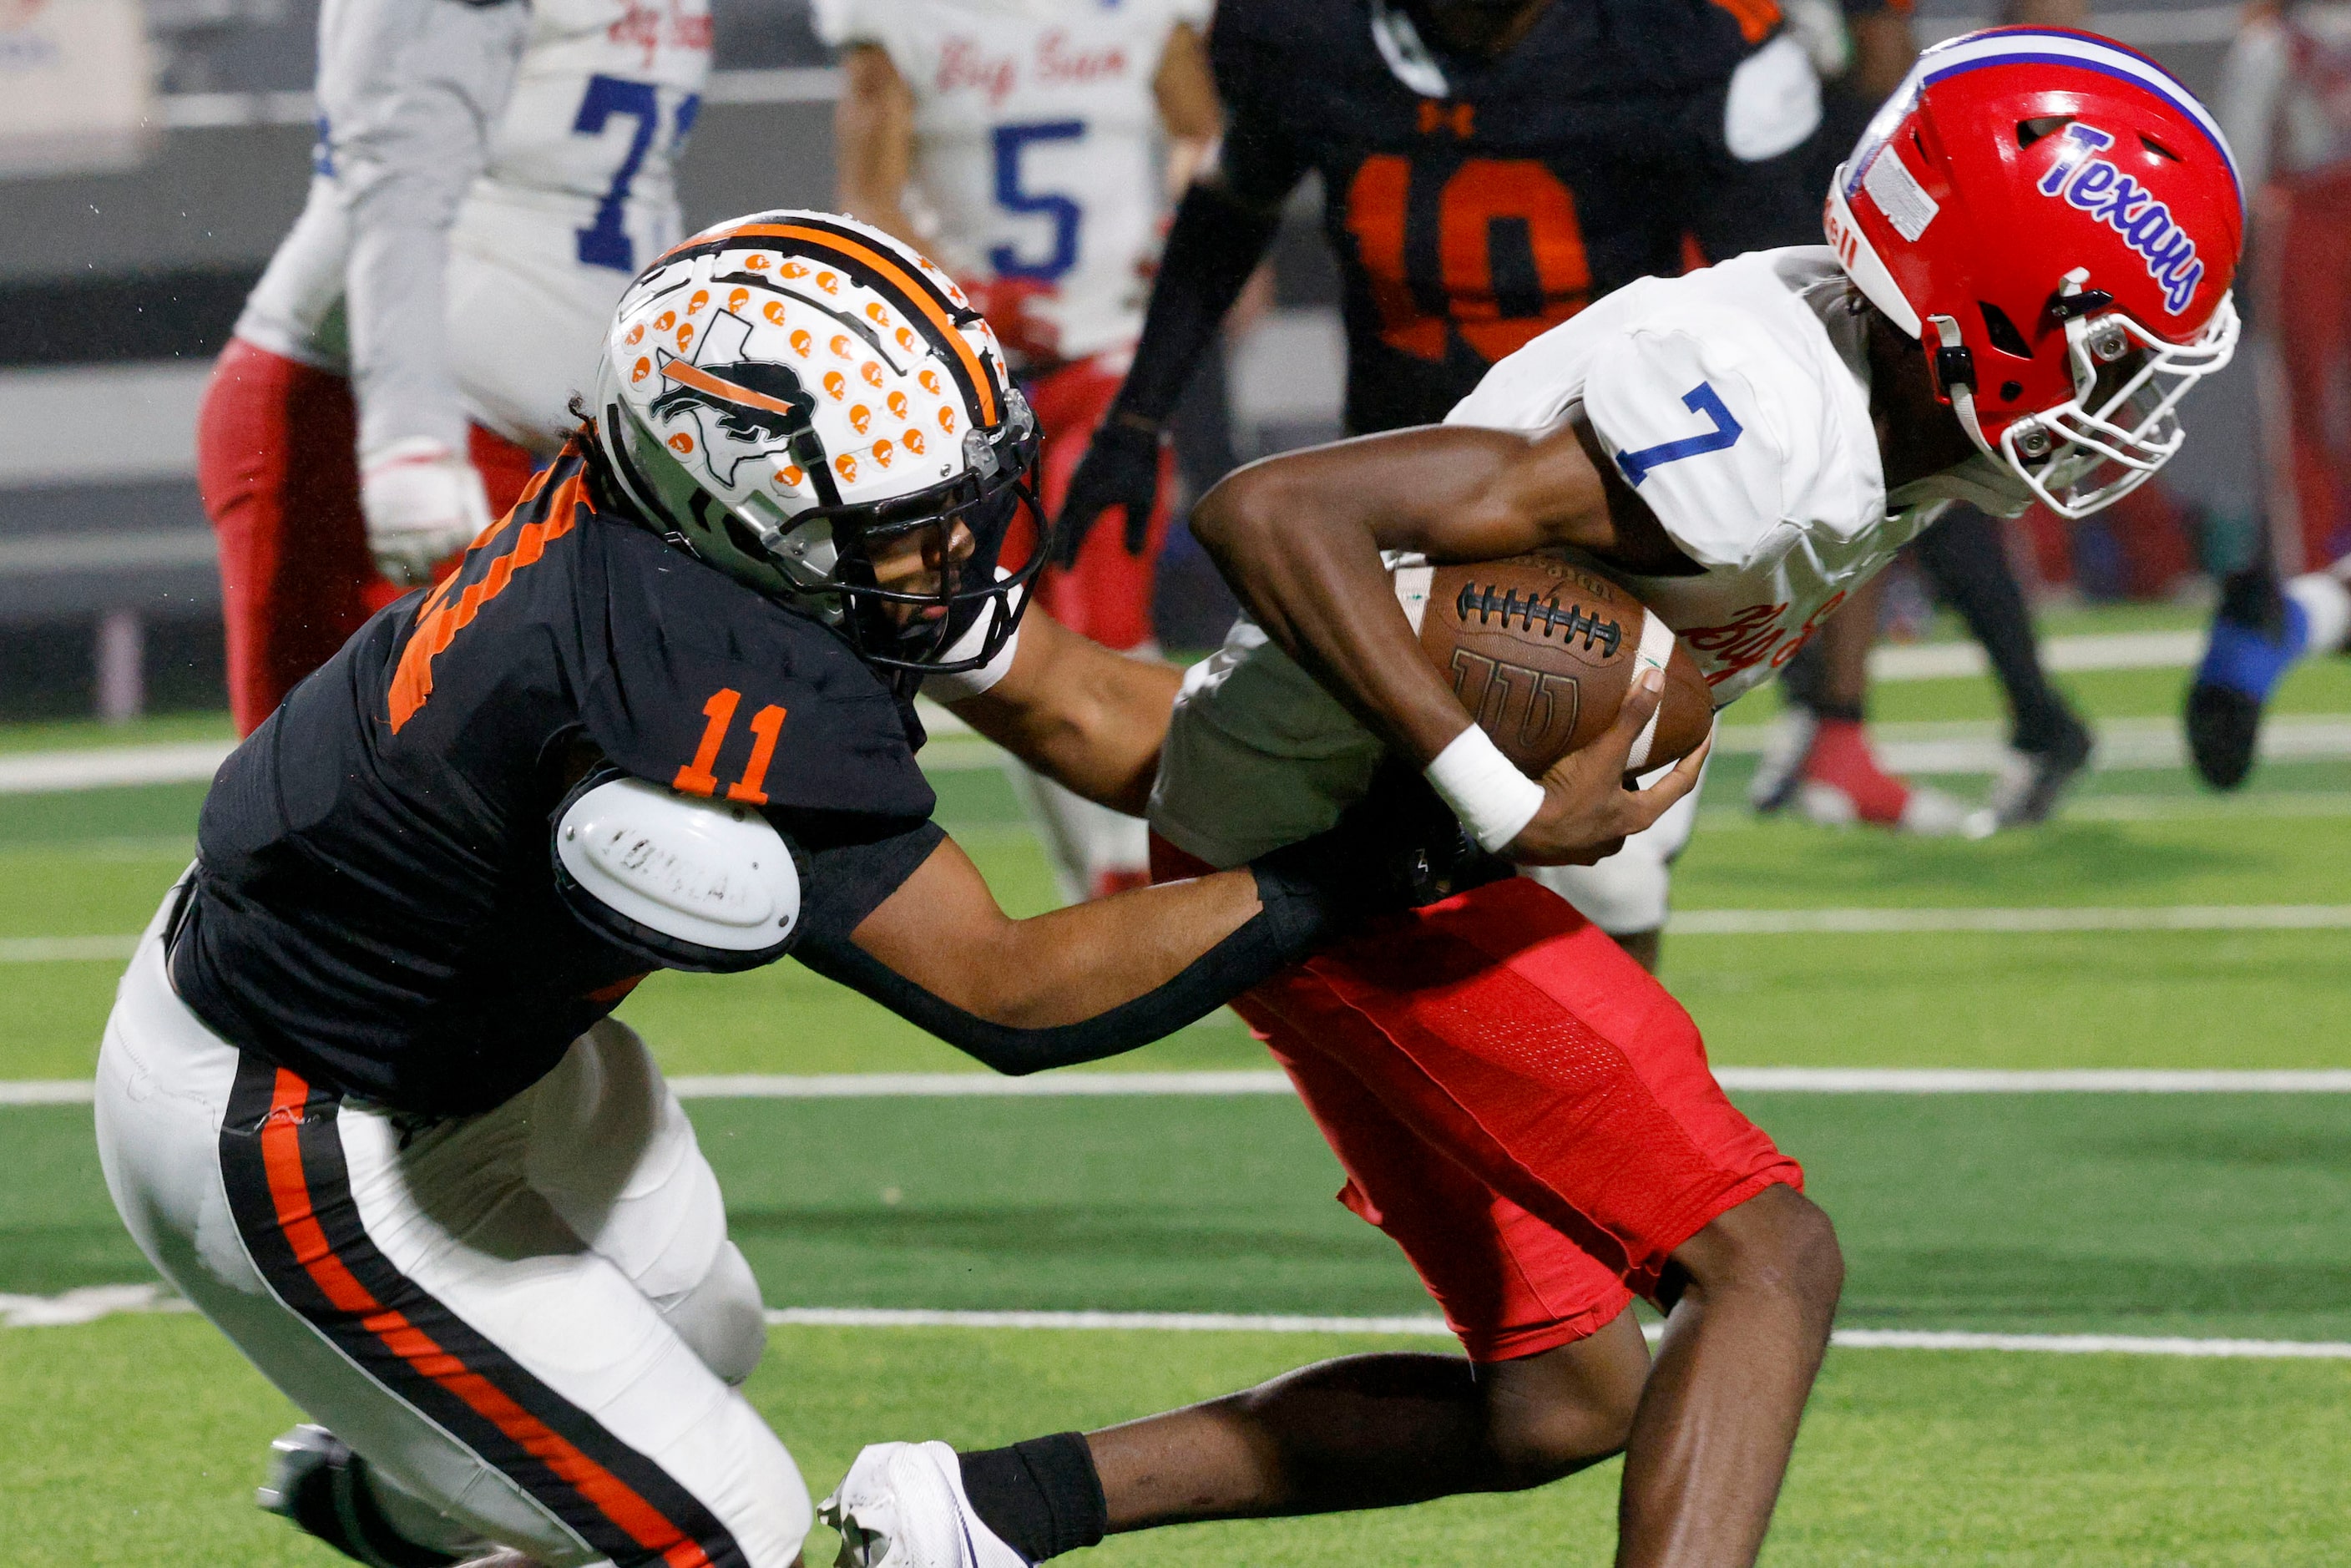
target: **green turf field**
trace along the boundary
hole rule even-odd
[[[1298,1107],[1283,1096],[695,1101],[691,1109],[727,1193],[734,1228],[772,1305],[1421,1315],[1429,1304],[1387,1242],[1331,1201],[1340,1173]],[[1738,1098],[1806,1167],[1848,1250],[1844,1327],[2351,1342],[2351,1095],[1770,1094]],[[1832,1352],[1765,1561],[1770,1563],[2341,1563],[2351,1442],[2351,1363],[1857,1349]],[[1716,1061],[1743,1065],[2351,1068],[2351,932],[2290,930],[1673,936],[1665,977],[1701,1021]],[[1725,756],[1676,891],[1680,911],[2351,904],[2351,762],[2265,766],[2246,795],[2214,801],[2177,771],[2121,770],[2092,779],[2066,821],[1980,843],[1920,843],[1748,820],[1737,806],[1751,758]],[[0,1334],[0,1563],[323,1564],[337,1561],[250,1508],[266,1441],[295,1415],[198,1319],[149,1314]],[[863,1440],[934,1436],[982,1444],[1133,1416],[1380,1341],[1359,1335],[780,1326],[750,1391],[823,1491]],[[86,1075],[119,962],[48,958],[25,943],[135,933],[191,851],[197,786],[0,797],[0,1080]],[[1091,1556],[1103,1565],[1606,1561],[1614,1467],[1520,1498],[1459,1500],[1381,1516],[1190,1529],[1119,1541]],[[971,1064],[837,988],[787,966],[752,977],[656,978],[625,1009],[673,1072],[956,1071]],[[151,1278],[105,1198],[82,1105],[0,1107],[0,1300]],[[1050,879],[1000,778],[967,769],[939,775],[943,815],[1016,911],[1048,904]],[[1897,723],[1959,724],[1997,716],[1986,682],[1940,679],[1881,686],[1875,711]],[[2114,671],[2065,678],[2098,717],[2150,719],[2176,710],[2179,671]],[[1244,1031],[1214,1019],[1102,1070],[1262,1067]],[[192,717],[105,732],[78,725],[0,733],[0,753],[223,736],[218,720]],[[2297,674],[2283,710],[2351,716],[2351,664]],[[2067,631],[2170,630],[2194,618],[2136,610],[2071,616]]]

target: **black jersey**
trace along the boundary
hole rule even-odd
[[[914,758],[923,735],[912,710],[828,629],[666,544],[619,511],[576,449],[566,452],[508,517],[475,544],[452,579],[379,612],[231,756],[216,778],[200,818],[198,873],[174,939],[172,976],[183,999],[222,1037],[341,1090],[411,1112],[456,1115],[495,1106],[551,1069],[581,1030],[611,1010],[650,966],[573,917],[556,887],[550,816],[586,767],[608,765],[666,787],[756,806],[810,854],[801,929],[847,931],[896,888],[937,843],[933,795]]]
[[[1343,267],[1348,355],[1347,425],[1357,434],[1439,421],[1493,362],[1600,296],[1638,277],[1681,270],[1687,235],[1708,256],[1818,239],[1818,200],[1792,163],[1740,164],[1727,151],[1723,113],[1731,71],[1781,25],[1773,0],[1552,0],[1523,39],[1491,61],[1423,50],[1417,60],[1397,57],[1414,40],[1367,0],[1222,0],[1211,30],[1211,57],[1228,116],[1223,175],[1235,193],[1261,206],[1280,200],[1310,168],[1321,174],[1326,235]]]

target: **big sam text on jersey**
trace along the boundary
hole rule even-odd
[[[935,89],[943,94],[972,88],[986,93],[991,107],[1000,106],[1019,85],[1021,66],[1017,54],[990,54],[979,40],[967,37],[951,37],[943,41],[941,57],[935,77]],[[1030,70],[1036,82],[1050,85],[1085,85],[1124,75],[1131,65],[1128,51],[1118,44],[1094,50],[1073,47],[1066,32],[1052,28],[1034,40]]]

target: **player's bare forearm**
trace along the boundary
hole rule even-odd
[[[1250,614],[1265,631],[1397,751],[1424,766],[1466,728],[1469,717],[1425,655],[1395,595],[1381,551],[1413,550],[1437,559],[1489,559],[1555,543],[1599,545],[1608,540],[1605,492],[1573,440],[1532,441],[1508,432],[1447,425],[1401,432],[1288,454],[1244,468],[1212,489],[1194,511],[1192,528]]]
[[[1011,670],[985,693],[948,705],[957,716],[1038,771],[1088,799],[1132,815],[1143,814],[1183,674],[1172,664],[1117,653],[1061,626],[1033,606],[1024,619]]]
[[[910,245],[922,240],[901,204],[911,171],[914,106],[912,93],[883,48],[874,44],[852,45],[843,55],[843,90],[836,109],[836,195],[844,211]]]
[[[852,940],[866,954],[942,1000],[991,1024],[1040,1030],[1093,1019],[1165,984],[1260,913],[1257,878],[1245,868],[1130,892],[1017,921],[1004,915],[968,856],[948,840],[855,930]]]
[[[1154,80],[1154,93],[1166,142],[1165,186],[1170,201],[1179,197],[1200,170],[1208,164],[1223,124],[1205,41],[1189,23],[1178,23],[1171,31]]]

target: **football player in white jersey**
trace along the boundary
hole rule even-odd
[[[950,270],[1005,341],[1044,434],[1042,480],[1047,516],[1057,515],[1071,473],[1120,386],[1138,336],[1165,212],[1215,143],[1220,123],[1203,40],[1210,0],[818,0],[819,30],[843,51],[847,85],[838,115],[838,199],[847,212],[925,249]],[[1149,513],[1089,537],[1072,562],[1048,570],[1041,601],[1056,619],[1113,650],[1151,652],[1154,565],[1167,527],[1173,455],[1161,463],[1160,498]],[[1015,771],[1053,847],[1070,896],[1095,896],[1148,880],[1144,828],[1024,772]]]
[[[2351,636],[2351,447],[2343,424],[2342,390],[2351,373],[2351,3],[2310,0],[2300,4],[2252,5],[2222,71],[2219,110],[2241,157],[2248,188],[2257,193],[2256,341],[2263,369],[2269,547],[2258,562],[2229,577],[2187,705],[2186,726],[2193,762],[2205,782],[2220,790],[2239,787],[2253,766],[2263,706],[2286,671],[2304,657],[2344,652]]]
[[[431,576],[517,497],[535,463],[555,453],[576,423],[566,404],[590,379],[604,323],[634,273],[680,236],[672,164],[693,126],[711,59],[709,0],[326,0],[319,20],[319,138],[307,205],[256,288],[218,364],[198,418],[198,467],[204,504],[220,538],[232,712],[247,734],[375,611]]]
[[[1447,423],[1270,458],[1224,481],[1195,511],[1194,527],[1255,620],[1186,677],[1151,801],[1156,870],[1180,877],[1330,821],[1386,760],[1418,767],[1479,842],[1524,862],[1569,860],[1560,766],[1540,782],[1519,773],[1468,716],[1422,651],[1391,576],[1397,555],[1472,561],[1557,549],[1626,582],[1679,633],[1724,704],[1762,681],[1951,498],[2085,515],[2146,479],[2179,446],[2179,398],[2231,353],[2241,202],[2224,139],[2184,88],[2143,57],[2085,34],[2012,27],[1928,49],[1840,170],[1827,203],[1829,246],[1774,250],[1619,289],[1497,364]],[[1798,1193],[1802,1172],[1720,1095],[1688,1015],[1599,930],[1530,878],[1507,878],[1379,925],[1254,989],[1237,1006],[1284,1065],[1349,1176],[1342,1201],[1398,1241],[1443,1309],[1469,1358],[1388,1353],[1327,1362],[1228,1397],[1114,1427],[961,1455],[942,1443],[869,1447],[826,1506],[863,1568],[914,1563],[1014,1568],[1117,1531],[1188,1521],[1359,1509],[1541,1484],[1624,1450],[1618,1563],[1731,1568],[1757,1555],[1838,1297],[1842,1269],[1826,1218]],[[1629,1307],[1637,1293],[1668,1313],[1654,1363]]]

